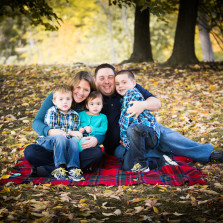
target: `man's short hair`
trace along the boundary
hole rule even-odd
[[[132,71],[130,70],[121,70],[117,72],[115,76],[122,75],[123,74],[127,74],[128,76],[131,80],[135,80],[135,77]]]
[[[113,70],[114,74],[116,74],[115,68],[110,64],[106,63],[102,63],[104,64],[100,64],[100,65],[96,67],[95,72],[95,78],[97,76],[97,72],[101,69],[105,68],[109,68]]]
[[[53,89],[53,98],[54,98],[56,93],[58,92],[63,93],[71,92],[72,94],[72,90],[71,86],[67,85],[56,85]]]

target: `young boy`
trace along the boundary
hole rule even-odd
[[[78,113],[71,109],[72,102],[73,100],[72,95],[72,91],[70,87],[65,85],[58,85],[53,90],[53,100],[54,106],[48,109],[45,116],[44,123],[53,128],[63,130],[60,135],[42,136],[37,137],[37,143],[43,146],[46,150],[53,151],[54,155],[54,161],[56,169],[51,174],[57,179],[69,179],[74,181],[78,181],[85,180],[80,169],[79,152],[78,145],[76,141],[69,136],[80,136],[78,129],[80,122]]]
[[[127,114],[127,110],[130,106],[129,101],[144,101],[142,94],[135,88],[136,82],[134,75],[131,71],[127,70],[120,70],[116,75],[115,79],[116,89],[117,93],[123,96],[122,103],[121,113],[119,121],[120,129],[120,133],[121,143],[127,151],[129,150],[128,158],[129,162],[132,162],[133,167],[130,171],[137,172],[141,171],[144,172],[148,172],[153,167],[148,160],[147,155],[148,151],[157,147],[159,143],[160,131],[158,124],[154,116],[150,112],[146,110],[141,113],[138,117],[131,117]],[[178,165],[168,157],[164,155],[162,159],[158,162],[160,166],[167,164]],[[137,132],[136,137],[130,141],[128,137],[128,131],[133,131]]]
[[[79,143],[78,141],[79,147],[79,149],[80,153],[83,149],[82,150],[81,145],[85,140],[86,142],[85,136],[92,136],[99,135],[104,136],[106,133],[108,125],[107,116],[101,113],[100,113],[103,107],[103,97],[101,93],[97,91],[92,91],[86,100],[86,109],[88,110],[85,110],[79,113],[80,121],[79,131],[83,134],[84,137],[80,139]]]

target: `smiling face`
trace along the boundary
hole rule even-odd
[[[111,96],[115,91],[115,75],[112,69],[110,68],[101,68],[97,73],[95,78],[95,82],[98,90],[104,95],[107,96]]]
[[[59,92],[59,91],[54,93],[53,102],[54,104],[61,112],[66,113],[68,112],[71,107],[72,103],[72,92]]]
[[[116,89],[117,93],[121,95],[122,96],[124,96],[126,92],[130,89],[134,88],[136,84],[136,80],[129,77],[128,74],[124,73],[122,74],[120,74],[115,77],[115,81]]]
[[[91,91],[89,82],[85,81],[87,80],[82,79],[77,86],[77,87],[74,88],[73,93],[73,98],[76,103],[80,103],[84,101],[88,96],[90,94],[90,90]]]

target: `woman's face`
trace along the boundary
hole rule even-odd
[[[76,103],[80,103],[84,101],[88,96],[90,94],[91,88],[90,90],[90,85],[87,81],[82,79],[79,83],[75,89],[74,87],[73,94],[73,98]]]

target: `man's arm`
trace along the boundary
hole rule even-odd
[[[138,115],[142,113],[145,110],[153,111],[157,111],[161,106],[160,100],[158,99],[152,94],[148,91],[143,88],[139,85],[137,83],[136,87],[140,92],[146,100],[144,101],[131,101],[130,103],[132,106],[128,108],[127,112],[129,115],[129,117],[134,117],[132,116],[138,117]]]

